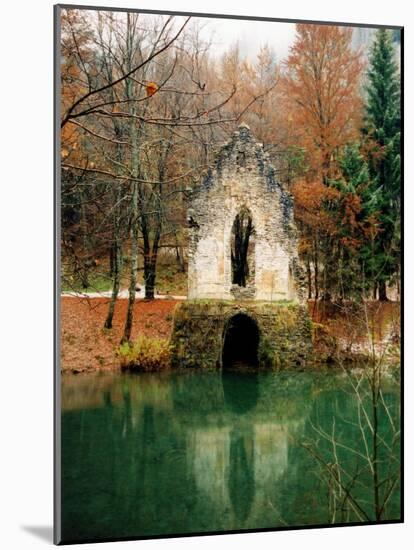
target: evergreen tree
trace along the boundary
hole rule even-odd
[[[394,282],[399,273],[400,255],[400,132],[401,125],[400,112],[400,78],[390,31],[381,28],[377,31],[370,55],[370,64],[368,75],[366,114],[364,131],[367,137],[367,145],[370,173],[379,202],[379,230],[373,244],[375,261],[371,266],[373,278],[378,289],[380,300],[387,300],[386,283]]]
[[[342,298],[359,298],[364,290],[370,286],[370,279],[367,273],[372,273],[375,260],[371,244],[377,232],[378,191],[373,188],[368,165],[361,152],[359,143],[351,143],[344,148],[338,160],[341,176],[338,180],[330,181],[330,186],[335,187],[340,193],[336,201],[333,214],[336,218],[335,225],[337,229],[335,241],[330,258],[326,258],[332,265],[331,273],[334,279],[331,283],[331,288],[336,290],[336,294]]]

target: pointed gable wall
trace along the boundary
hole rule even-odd
[[[198,188],[193,191],[188,209],[189,235],[189,299],[250,299],[267,301],[290,300],[296,301],[303,298],[303,281],[297,253],[296,229],[293,218],[293,199],[277,182],[274,168],[270,163],[262,145],[256,141],[247,125],[241,125],[227,144],[222,147],[213,166],[203,178]],[[248,208],[253,219],[254,233],[254,275],[246,288],[232,284],[231,251],[231,241],[232,229],[235,218],[242,208]]]

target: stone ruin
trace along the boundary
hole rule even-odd
[[[210,169],[190,198],[188,213],[189,232],[188,299],[207,299],[277,301],[283,300],[296,301],[303,299],[303,282],[297,252],[296,228],[293,217],[293,200],[277,181],[274,168],[270,163],[262,145],[256,141],[247,125],[241,125],[229,142],[219,151],[214,168]],[[248,221],[251,225],[247,255],[247,275],[244,281],[234,277],[235,238],[235,224],[239,223],[243,217],[246,232]]]
[[[297,249],[297,233],[293,217],[293,199],[277,180],[275,170],[261,144],[256,141],[247,125],[242,124],[218,153],[215,163],[189,198],[188,216],[189,232],[188,277],[188,299],[176,309],[171,340],[174,366],[216,368],[243,361],[251,365],[279,368],[285,365],[303,365],[311,351],[311,325],[304,300],[305,292],[304,273],[299,261]]]

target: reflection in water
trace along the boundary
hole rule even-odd
[[[228,489],[233,509],[241,525],[245,523],[251,508],[255,491],[254,472],[255,468],[254,435],[251,425],[241,430],[236,427],[230,433],[230,467],[228,475]],[[224,370],[222,377],[224,400],[228,410],[240,415],[254,408],[257,404],[259,396],[259,380],[257,371],[247,372],[241,372]]]
[[[228,478],[228,482],[229,492],[234,511],[242,526],[249,515],[252,504],[255,490],[254,475],[255,464],[254,463],[254,443],[253,434],[250,430],[245,433],[241,434],[236,431],[232,432],[230,438],[230,462],[231,466]]]
[[[222,377],[223,390],[225,403],[229,410],[239,414],[245,413],[257,405],[259,394],[259,380],[257,371],[249,372],[242,371],[242,372],[224,370]]]
[[[225,530],[274,528],[280,526],[325,523],[329,520],[325,488],[315,473],[315,465],[302,445],[303,440],[314,436],[312,423],[330,431],[333,417],[344,441],[353,445],[359,440],[352,424],[342,422],[357,409],[352,394],[343,390],[344,379],[334,375],[229,372],[219,373],[190,372],[161,374],[90,376],[64,378],[62,389],[62,483],[63,537],[67,541]],[[386,398],[398,405],[398,391],[395,387]],[[392,510],[397,518],[399,512],[397,499]]]
[[[228,494],[227,479],[230,466],[230,454],[229,449],[230,429],[227,427],[218,428],[208,427],[204,429],[197,429],[191,432],[188,448],[189,468],[195,483],[196,489],[205,501],[217,502],[219,508],[224,512],[229,507]]]

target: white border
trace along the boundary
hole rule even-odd
[[[0,227],[1,243],[0,296],[2,396],[1,467],[1,514],[3,527],[0,535],[2,547],[9,549],[27,549],[52,543],[32,533],[35,526],[44,535],[52,524],[52,436],[53,280],[52,272],[53,232],[52,154],[53,150],[53,75],[52,70],[53,12],[51,0],[9,2],[2,7],[0,39],[1,65],[1,140]],[[409,218],[409,205],[413,205],[414,177],[410,153],[414,148],[410,128],[413,114],[410,99],[414,97],[413,71],[406,61],[405,68],[406,159],[405,232],[406,351],[405,386],[406,397],[406,515],[406,525],[343,528],[116,543],[105,543],[105,548],[120,548],[139,544],[141,548],[179,548],[208,547],[241,549],[254,545],[263,548],[285,547],[323,550],[361,548],[389,549],[396,546],[402,549],[412,547],[408,539],[414,540],[413,506],[410,494],[414,494],[413,441],[410,435],[414,426],[412,390],[413,384],[411,312],[414,308],[413,295],[409,282],[414,280],[413,263],[408,244],[413,242],[413,224]],[[413,27],[409,1],[403,0],[348,0],[344,2],[295,0],[281,4],[264,0],[248,1],[213,0],[197,3],[187,0],[106,0],[81,2],[77,4],[216,13],[396,25],[405,25],[405,56],[413,66]]]

